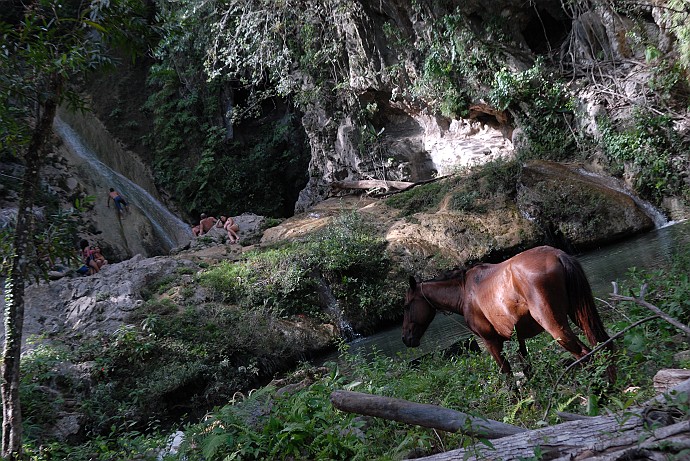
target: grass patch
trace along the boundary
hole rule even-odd
[[[416,213],[438,210],[443,200],[450,195],[448,209],[463,212],[482,213],[492,208],[493,204],[497,197],[511,198],[515,196],[517,180],[520,170],[520,164],[514,160],[499,158],[489,162],[467,169],[462,169],[452,176],[433,183],[418,186],[410,190],[394,195],[386,200],[386,204],[401,211],[401,216],[410,216]]]

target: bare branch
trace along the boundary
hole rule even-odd
[[[647,284],[643,284],[640,291],[640,295],[638,297],[630,296],[624,296],[617,294],[614,286],[614,293],[611,294],[611,299],[617,301],[626,301],[633,302],[650,310],[670,324],[684,332],[685,334],[690,335],[690,328],[667,314],[657,307],[644,300],[647,289]]]

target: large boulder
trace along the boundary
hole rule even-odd
[[[33,335],[43,335],[49,339],[54,335],[65,337],[95,334],[111,334],[127,321],[128,316],[143,304],[143,290],[156,281],[177,273],[182,267],[194,272],[199,267],[190,260],[160,256],[151,258],[138,255],[124,262],[104,266],[99,273],[91,276],[74,276],[36,285],[29,285],[26,290],[23,343]]]
[[[545,234],[550,242],[574,250],[581,250],[609,243],[653,228],[664,223],[666,218],[649,204],[630,192],[623,182],[611,177],[603,176],[580,165],[538,161],[532,161],[523,166],[520,181],[517,202],[522,214],[535,223]]]

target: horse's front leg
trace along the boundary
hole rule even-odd
[[[507,389],[513,394],[515,394],[517,390],[517,384],[512,373],[511,367],[503,352],[503,346],[506,340],[499,337],[495,339],[490,339],[482,338],[487,348],[487,349],[499,366],[500,370],[504,377]]]
[[[492,339],[482,338],[485,344],[488,351],[492,356],[499,366],[501,372],[507,375],[511,375],[511,367],[509,363],[503,353],[503,347],[505,340],[504,338]]]
[[[519,352],[519,356],[525,376],[529,381],[532,377],[532,371],[530,363],[526,346],[525,339],[518,336]]]

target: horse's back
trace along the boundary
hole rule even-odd
[[[550,246],[540,246],[525,251],[509,259],[497,264],[483,264],[470,269],[467,274],[466,288],[469,292],[466,317],[473,316],[487,320],[502,337],[509,337],[518,325],[522,325],[528,338],[542,331],[536,319],[544,318],[543,309],[551,309],[567,298],[567,293],[562,266],[559,259],[564,252]],[[560,317],[565,315],[565,308],[563,313]]]

